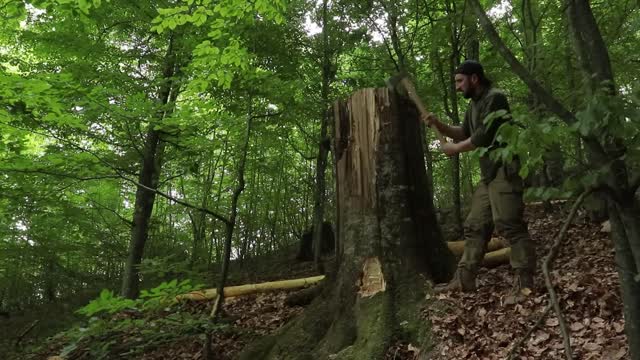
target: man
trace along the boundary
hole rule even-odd
[[[533,278],[535,267],[535,248],[528,233],[527,226],[523,218],[524,205],[522,197],[523,188],[522,179],[518,176],[519,162],[504,163],[490,159],[490,152],[501,145],[496,139],[496,133],[499,126],[510,120],[509,105],[505,95],[493,87],[491,81],[486,77],[482,66],[478,61],[466,60],[456,70],[455,79],[456,91],[461,92],[466,99],[471,99],[462,126],[453,126],[445,124],[432,115],[422,118],[428,125],[436,127],[444,135],[451,138],[456,142],[441,144],[441,151],[450,156],[480,148],[488,148],[487,152],[480,158],[481,180],[473,194],[471,210],[464,224],[465,248],[454,279],[448,284],[436,286],[436,292],[449,291],[474,291],[476,287],[476,274],[486,251],[486,247],[494,229],[509,241],[511,248],[510,264],[515,271],[514,292],[508,301],[517,301],[525,288],[533,289]]]

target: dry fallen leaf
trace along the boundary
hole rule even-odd
[[[545,321],[545,325],[549,327],[554,327],[559,325],[559,322],[557,318],[550,318]]]
[[[570,227],[564,245],[567,249],[559,254],[552,268],[552,279],[565,319],[571,331],[572,343],[580,359],[587,360],[626,360],[627,349],[621,300],[619,294],[619,282],[610,242],[606,234],[600,233],[596,225],[586,222],[578,222]],[[537,288],[522,301],[514,305],[503,306],[500,301],[510,292],[513,273],[508,264],[495,268],[481,270],[478,276],[479,287],[476,293],[466,294],[449,293],[437,296],[431,304],[447,304],[447,314],[436,313],[428,306],[423,312],[426,321],[431,322],[433,334],[440,340],[434,353],[444,354],[442,359],[455,359],[500,360],[507,359],[511,349],[533,325],[539,318],[549,303],[548,293],[543,289],[544,280],[540,274],[536,277]],[[558,320],[552,311],[522,347],[516,351],[518,359],[537,360],[561,360],[565,358]],[[527,214],[530,234],[538,246],[538,259],[544,258],[567,213],[559,213],[560,205],[550,214],[541,207],[527,206]],[[390,355],[387,360],[395,359]]]
[[[576,331],[582,330],[584,327],[585,326],[581,323],[579,322],[575,322],[570,325],[570,329],[575,332]]]

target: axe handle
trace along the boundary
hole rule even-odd
[[[407,78],[403,78],[401,81],[402,86],[405,88],[410,99],[414,102],[420,113],[420,114],[425,116],[429,114],[420,98],[418,96],[413,85]],[[435,126],[431,126],[441,144],[448,142],[445,138]]]

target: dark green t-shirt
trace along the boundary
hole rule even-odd
[[[489,152],[499,146],[495,140],[496,134],[499,127],[510,119],[510,110],[506,95],[499,90],[494,88],[490,88],[484,90],[477,98],[471,100],[467,109],[462,127],[465,135],[471,138],[471,142],[477,147],[485,147],[490,149],[480,159],[480,165],[482,181],[487,183],[494,179],[501,164],[490,159]],[[506,114],[491,120],[490,125],[484,122],[489,115],[500,110],[506,110]]]

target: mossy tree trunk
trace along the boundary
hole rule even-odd
[[[323,292],[302,315],[283,328],[276,336],[266,338],[246,350],[240,357],[244,359],[327,359],[332,355],[338,359],[381,359],[394,338],[404,338],[415,344],[427,345],[428,324],[420,323],[418,314],[426,291],[424,274],[440,282],[450,277],[454,260],[441,236],[436,220],[424,165],[417,113],[408,103],[383,88],[360,90],[345,102],[336,103],[334,110],[337,171],[336,177],[338,198],[340,259],[336,272],[329,275]]]

